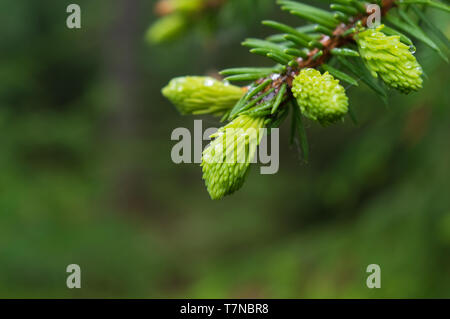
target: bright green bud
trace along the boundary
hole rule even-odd
[[[212,199],[220,199],[225,196],[233,193],[242,187],[249,169],[250,163],[254,158],[257,147],[261,140],[262,136],[262,129],[265,121],[263,117],[252,117],[245,115],[241,115],[224,127],[218,130],[219,131],[210,137],[215,138],[203,152],[202,162],[203,176],[208,191]]]
[[[170,0],[169,2],[174,11],[179,11],[189,13],[194,13],[199,11],[204,8],[206,0]]]
[[[241,88],[219,81],[210,77],[180,77],[172,80],[162,91],[163,95],[169,99],[177,108],[181,114],[206,114],[221,115],[232,108],[242,96],[244,92]]]
[[[360,54],[368,68],[374,77],[380,75],[384,82],[389,86],[397,89],[403,93],[409,93],[412,91],[416,91],[422,87],[422,68],[410,50],[408,46],[400,41],[400,36],[386,36],[381,30],[385,27],[381,24],[378,28],[365,30],[357,34],[355,38],[359,47]]]
[[[152,43],[161,43],[169,41],[177,37],[184,32],[188,25],[188,20],[181,14],[176,13],[164,17],[159,19],[151,26],[147,32],[147,39]]]
[[[341,119],[348,111],[348,99],[346,95],[345,90],[333,76],[326,72],[322,75],[318,70],[310,68],[302,70],[295,78],[293,82],[292,91],[294,96],[297,100],[303,114],[310,119],[318,121],[323,125],[329,125]]]

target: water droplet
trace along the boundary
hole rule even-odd
[[[205,86],[213,86],[214,84],[214,80],[212,79],[206,79],[204,83]]]

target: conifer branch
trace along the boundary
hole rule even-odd
[[[278,73],[274,73],[256,80],[258,84],[262,83],[268,79],[277,76],[277,79],[273,81],[271,86],[266,88],[268,90],[273,87],[276,93],[278,93],[283,85],[287,85],[292,88],[293,81],[302,69],[311,68],[316,68],[324,65],[333,55],[333,50],[334,50],[344,47],[349,43],[354,41],[354,32],[349,33],[348,31],[355,27],[359,23],[366,28],[367,24],[367,19],[370,13],[365,12],[354,16],[348,24],[341,23],[332,31],[332,35],[323,34],[318,41],[323,45],[319,48],[315,48],[309,51],[306,57],[300,57],[296,58],[297,66],[288,66],[283,76],[278,77]],[[381,0],[381,15],[385,16],[390,10],[396,6],[396,0]],[[319,59],[315,57],[321,52]],[[265,23],[269,25],[271,23]],[[283,1],[278,2],[283,3]]]
[[[330,125],[343,119],[349,113],[352,120],[356,121],[341,81],[357,86],[359,79],[380,95],[383,100],[387,100],[386,88],[393,88],[405,94],[419,90],[422,86],[422,68],[413,55],[416,49],[409,35],[436,51],[444,60],[448,61],[446,54],[449,48],[449,41],[431,21],[415,6],[420,5],[448,12],[450,7],[436,0],[377,0],[383,24],[370,28],[369,19],[373,13],[366,10],[368,3],[363,0],[329,0],[331,12],[295,1],[278,0],[281,9],[312,23],[304,26],[295,28],[276,21],[263,21],[264,25],[282,32],[264,39],[247,39],[242,44],[250,49],[251,53],[264,56],[276,62],[272,68],[232,68],[220,72],[228,82],[253,82],[242,88],[214,82],[210,79],[192,78],[175,79],[163,90],[163,94],[175,103],[182,114],[201,114],[208,113],[222,116],[222,121],[229,121],[225,128],[238,127],[243,123],[254,123],[254,127],[262,126],[267,128],[280,127],[291,108],[293,112],[291,141],[297,133],[305,159],[309,151],[302,116],[325,125]],[[225,165],[218,163],[203,165],[203,176],[212,198],[217,199],[232,193],[241,187],[250,165],[230,161]],[[259,139],[253,139],[247,144],[241,139],[242,135],[229,133],[230,137],[242,140],[239,145],[231,146],[226,144],[228,133],[221,129],[220,134],[204,152],[204,157],[213,158],[217,149],[254,149],[259,143]],[[440,41],[435,41],[420,27],[422,21]],[[223,92],[234,92],[226,98],[222,97]]]

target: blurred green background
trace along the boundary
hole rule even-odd
[[[258,19],[277,19],[296,25],[301,21],[272,6],[245,20],[245,13],[224,15],[217,23],[215,32],[194,30],[172,44],[154,47],[145,42],[145,32],[155,17],[152,12],[154,0],[31,1],[1,0],[0,5],[0,142],[0,297],[121,298],[337,298],[450,297],[450,115],[449,66],[420,44],[417,55],[428,75],[423,91],[404,97],[392,91],[388,107],[365,86],[349,89],[350,100],[361,124],[355,127],[348,119],[345,124],[324,128],[307,122],[311,148],[310,164],[304,164],[288,142],[289,124],[282,128],[280,170],[277,175],[260,175],[258,169],[253,169],[243,189],[222,201],[211,201],[201,179],[201,169],[196,165],[175,165],[171,160],[171,131],[178,127],[193,127],[193,117],[181,117],[172,105],[161,96],[160,89],[173,77],[183,75],[204,75],[227,67],[271,64],[250,54],[239,44],[244,37],[268,35],[270,31],[258,24]],[[66,26],[66,6],[74,1],[82,7],[82,29],[70,31]],[[66,288],[66,267],[74,262],[82,268],[82,289]],[[366,267],[373,263],[381,265],[381,289],[368,289]],[[434,19],[450,35],[449,17],[434,11]],[[218,127],[217,119],[204,117],[204,126]]]

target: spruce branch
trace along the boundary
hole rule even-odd
[[[272,86],[277,93],[282,85],[286,84],[291,88],[295,77],[300,73],[302,69],[315,68],[322,66],[331,58],[335,55],[344,56],[359,56],[358,52],[345,48],[346,45],[354,41],[354,37],[356,33],[355,25],[366,26],[369,14],[365,13],[360,13],[350,18],[348,23],[339,23],[332,32],[331,35],[326,34],[322,34],[319,40],[316,40],[316,45],[312,44],[313,49],[309,50],[306,56],[296,58],[294,66],[287,66],[286,70],[282,76],[277,77],[278,73],[273,73],[265,77],[256,80],[256,83],[262,83],[268,78],[278,77],[272,84]],[[381,13],[384,17],[395,5],[396,0],[382,0],[381,9]],[[277,28],[276,23],[271,21],[263,21],[263,25],[271,26]],[[278,3],[287,5],[296,2],[279,0]],[[284,29],[278,26],[278,29],[294,33],[294,30]],[[290,7],[286,6],[281,8],[289,9]],[[234,80],[229,77],[225,80]],[[294,15],[297,12],[291,10]],[[349,5],[354,2],[348,1]],[[317,30],[316,25],[314,30]],[[289,36],[287,39],[291,39]],[[343,47],[345,49],[339,49]],[[227,73],[222,73],[222,75]]]
[[[292,27],[276,21],[262,21],[263,25],[281,32],[265,39],[247,39],[242,44],[250,49],[251,53],[267,57],[277,63],[271,68],[231,68],[221,72],[227,82],[251,82],[240,91],[233,88],[235,102],[225,107],[217,107],[217,101],[228,100],[221,98],[212,101],[211,96],[221,96],[220,84],[213,95],[205,88],[199,88],[197,83],[204,83],[196,78],[185,78],[183,87],[192,89],[170,90],[170,85],[164,89],[165,95],[176,104],[179,110],[190,110],[182,113],[223,115],[222,120],[231,122],[220,130],[204,153],[209,159],[217,148],[229,149],[229,145],[224,144],[227,139],[226,127],[239,127],[240,123],[254,123],[253,127],[278,128],[292,109],[292,139],[299,138],[304,157],[308,156],[308,144],[303,123],[303,116],[324,125],[329,125],[344,119],[347,114],[356,122],[343,86],[339,82],[345,82],[358,87],[359,79],[376,92],[383,100],[387,102],[387,88],[393,88],[407,95],[422,88],[422,68],[414,56],[416,49],[412,37],[430,47],[447,61],[448,40],[417,6],[418,5],[449,12],[449,6],[436,0],[376,0],[381,10],[381,25],[371,29],[369,23],[372,13],[367,10],[368,2],[361,0],[329,0],[331,12],[295,1],[278,0],[281,9],[312,23],[301,27]],[[219,163],[203,165],[203,177],[212,198],[216,200],[241,188],[249,166],[232,160],[225,165]],[[250,146],[244,142],[242,135],[230,133],[230,137],[241,141],[237,149],[246,149]],[[420,25],[425,24],[440,41],[434,41]],[[253,139],[252,150],[260,141]],[[192,104],[193,100],[198,102],[197,106]]]

